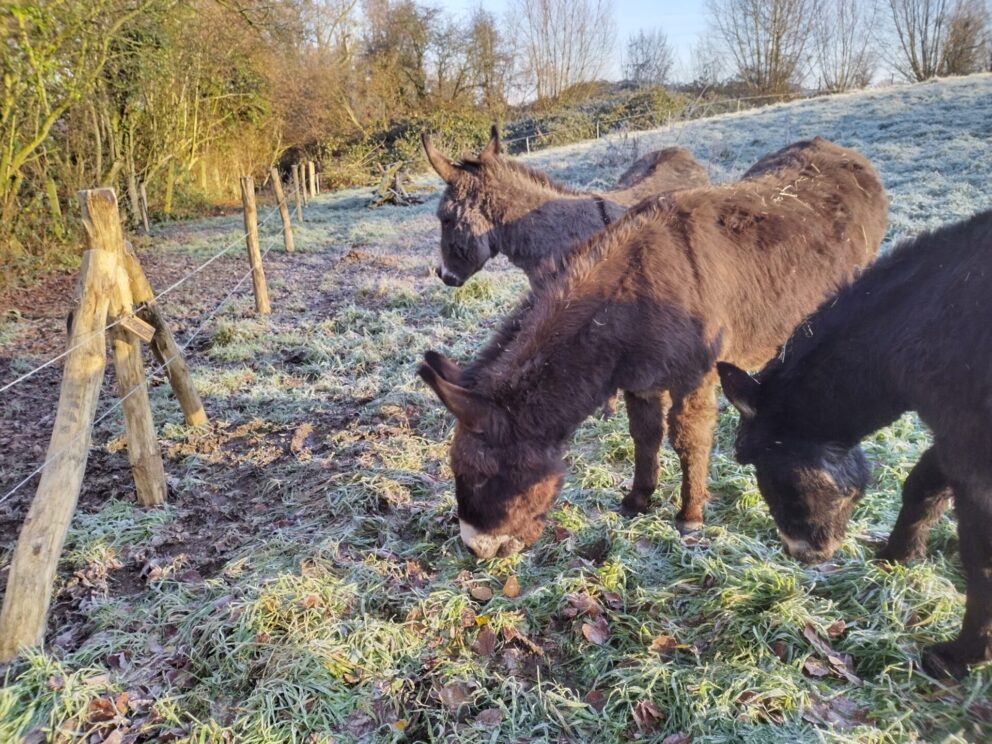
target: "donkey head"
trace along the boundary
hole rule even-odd
[[[730,364],[719,362],[718,368],[725,395],[740,413],[741,420],[736,439],[735,456],[740,463],[754,465],[758,484],[788,551],[792,556],[806,563],[817,563],[828,559],[842,542],[855,504],[864,494],[870,471],[860,447],[843,447],[797,434],[784,417],[776,416],[771,400],[774,394],[772,381],[759,382],[742,370]]]
[[[434,147],[427,133],[422,133],[422,143],[430,164],[448,185],[436,211],[441,224],[441,260],[436,274],[449,286],[460,286],[483,266],[497,252],[492,240],[493,223],[487,209],[487,193],[483,172],[487,164],[491,163],[501,154],[497,127],[492,126],[491,139],[477,159],[454,163]]]
[[[461,373],[455,364],[433,351],[427,353],[417,372],[456,418],[456,427],[450,451],[450,465],[455,477],[455,489],[462,540],[475,556],[483,559],[514,554],[537,540],[543,529],[547,512],[560,491],[564,472],[561,447],[515,438],[509,415],[490,400],[460,384]]]

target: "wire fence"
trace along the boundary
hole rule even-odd
[[[109,323],[103,328],[88,332],[79,338],[77,343],[71,347],[6,383],[0,387],[0,395],[20,384],[24,382],[43,370],[55,364],[86,344],[87,340],[99,333],[105,333],[124,321],[122,317]],[[241,244],[247,237],[246,230],[206,261],[154,296],[152,301],[156,302],[161,298],[173,291]],[[278,203],[258,224],[259,228],[267,224],[279,210]],[[288,204],[289,197],[295,195],[297,189],[293,189],[285,198]],[[140,309],[144,305],[138,305],[135,309]]]
[[[174,354],[145,375],[141,383],[134,386],[113,403],[104,413],[94,419],[89,426],[74,437],[62,448],[49,456],[37,467],[0,498],[0,506],[9,499],[47,467],[65,454],[81,437],[89,435],[98,425],[122,406],[134,394],[145,386],[157,375],[167,368],[169,364],[179,357],[181,353],[185,352],[200,333],[205,329],[207,325],[230,301],[252,275],[254,269],[250,268],[228,293],[201,322]],[[277,235],[273,236],[270,244],[261,255],[264,259],[276,244]]]

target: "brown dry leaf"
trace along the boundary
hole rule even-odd
[[[814,724],[826,724],[835,729],[840,730],[849,729],[866,722],[868,718],[867,711],[845,697],[839,695],[831,699],[813,700],[810,707],[803,712],[803,719]]]
[[[322,603],[318,594],[309,594],[301,600],[301,604],[304,609],[313,609],[319,607]]]
[[[809,623],[804,627],[803,635],[817,651],[826,656],[832,670],[854,684],[861,686],[863,683],[853,670],[853,663],[849,655],[839,653],[833,650],[827,642],[819,636],[815,628]]]
[[[811,676],[819,678],[827,676],[830,674],[830,669],[821,661],[813,657],[809,657],[804,663],[804,670]]]
[[[557,525],[555,525],[553,529],[554,538],[556,542],[561,542],[565,540],[571,536],[571,532],[565,528]]]
[[[109,675],[105,673],[89,676],[83,680],[83,684],[87,686],[92,686],[101,685],[109,683],[110,679]]]
[[[601,712],[604,708],[606,704],[606,697],[600,690],[592,690],[584,697],[584,702],[598,712]]]
[[[119,728],[115,729],[103,739],[102,744],[122,744],[124,737],[124,730]]]
[[[573,618],[580,614],[585,614],[591,617],[597,617],[602,613],[602,609],[598,602],[592,597],[585,593],[572,593],[565,596],[570,606],[565,608],[562,613],[567,618]]]
[[[689,744],[693,740],[689,734],[683,732],[679,732],[669,735],[662,740],[662,744]]]
[[[521,590],[518,580],[515,575],[511,575],[504,584],[502,590],[505,597],[512,599],[518,597]]]
[[[104,698],[97,698],[91,700],[87,708],[87,720],[90,722],[104,722],[112,720],[116,717],[117,713],[115,705],[110,699]]]
[[[778,659],[784,663],[789,662],[789,647],[783,640],[777,640],[771,643],[771,649]]]
[[[664,656],[672,655],[677,647],[677,641],[672,637],[668,635],[659,635],[653,639],[649,647],[649,651]]]
[[[47,734],[40,728],[34,728],[25,734],[20,740],[19,744],[45,744],[48,740]]]
[[[463,683],[454,683],[441,687],[438,692],[442,702],[451,712],[455,712],[472,701],[468,687]]]
[[[489,624],[483,626],[477,636],[475,641],[472,646],[473,651],[480,656],[488,658],[494,652],[496,641],[496,636]]]
[[[589,642],[598,645],[603,645],[610,638],[610,629],[605,617],[600,615],[591,621],[584,622],[582,626],[582,634]]]
[[[623,601],[621,596],[618,592],[607,591],[602,594],[603,601],[611,608],[617,610],[621,609],[623,606]]]
[[[653,701],[649,700],[641,700],[632,708],[632,715],[637,726],[641,732],[648,733],[654,730],[658,723],[663,721],[665,717],[663,713],[659,710]]]
[[[846,629],[846,623],[843,619],[839,619],[830,624],[826,629],[826,633],[829,638],[836,638],[842,635]]]
[[[479,712],[479,713],[474,719],[474,723],[490,727],[498,726],[503,721],[503,714],[501,710],[497,708],[488,708]]]
[[[489,601],[493,598],[493,593],[491,589],[485,586],[479,585],[471,587],[470,592],[471,596],[478,601],[484,603]]]

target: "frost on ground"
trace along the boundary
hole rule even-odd
[[[806,569],[785,555],[750,473],[731,459],[735,416],[722,413],[712,467],[708,527],[685,540],[672,527],[679,481],[677,458],[666,448],[656,511],[629,521],[615,512],[633,459],[624,415],[585,422],[571,448],[569,478],[543,538],[523,556],[478,563],[460,545],[445,449],[452,422],[414,375],[415,362],[427,347],[468,359],[527,284],[500,260],[457,291],[431,276],[437,242],[436,195],[418,207],[366,210],[367,190],[318,197],[297,229],[298,254],[283,255],[272,222],[262,229],[274,314],[258,319],[241,292],[191,344],[190,360],[213,426],[189,431],[160,379],[151,392],[170,481],[170,505],[157,511],[136,509],[117,414],[98,425],[81,500],[62,562],[46,648],[10,668],[0,695],[0,740],[316,742],[395,741],[541,742],[646,740],[663,742],[988,741],[992,735],[992,668],[986,664],[962,684],[936,685],[914,670],[919,648],[956,632],[963,608],[953,516],[944,516],[930,539],[930,558],[902,568],[877,565],[869,559],[896,516],[900,482],[928,442],[914,418],[906,417],[865,443],[876,477],[834,562]],[[992,75],[789,104],[636,135],[637,151],[676,143],[689,147],[718,181],[740,174],[757,158],[797,138],[819,135],[861,150],[878,166],[892,198],[892,236],[906,235],[991,206]],[[0,334],[0,384],[58,352],[71,286],[55,280],[6,304]],[[58,388],[57,368],[9,391],[0,408],[0,495],[31,471],[43,455]],[[142,248],[141,257],[155,287],[169,285],[241,233],[237,216],[171,226]],[[247,269],[240,246],[162,300],[180,340],[188,339]],[[617,138],[535,154],[531,161],[578,187],[607,187],[633,158],[633,138]],[[0,504],[0,582],[4,582],[17,529],[31,492]],[[114,400],[109,381],[99,410]]]

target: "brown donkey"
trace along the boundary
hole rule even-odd
[[[683,467],[682,504],[677,518],[681,530],[700,526],[707,497],[707,473],[715,416],[715,360],[724,358],[754,369],[770,358],[800,320],[875,255],[887,222],[887,197],[875,171],[862,156],[817,138],[776,152],[777,168],[754,167],[754,176],[733,184],[681,192],[647,200],[580,248],[563,272],[518,307],[478,358],[465,372],[440,355],[429,351],[418,371],[458,420],[450,453],[463,540],[480,557],[511,553],[536,540],[563,479],[562,452],[577,427],[617,388],[624,390],[635,451],[634,483],[622,504],[627,512],[645,512],[659,479],[658,454],[665,430],[666,402],[670,395],[670,439]]]
[[[644,197],[709,184],[706,172],[687,150],[675,147],[649,153],[635,162],[621,178],[624,187],[599,194],[574,190],[554,182],[547,175],[501,156],[498,132],[494,126],[490,141],[478,158],[454,163],[435,148],[426,133],[421,137],[429,162],[448,185],[436,211],[441,223],[440,264],[436,273],[449,286],[460,286],[499,252],[528,274],[533,289],[549,275],[555,273],[568,252],[604,228]]]

